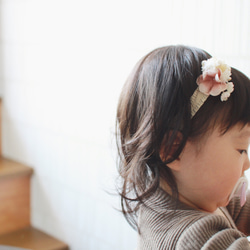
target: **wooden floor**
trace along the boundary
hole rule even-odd
[[[10,246],[23,248],[35,250],[69,250],[68,246],[64,243],[38,230],[31,227],[29,227],[18,231],[3,235],[0,236],[0,245],[6,245]]]

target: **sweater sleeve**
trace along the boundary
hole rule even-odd
[[[235,198],[231,201],[227,207],[227,209],[235,223],[238,229],[246,235],[249,236],[250,234],[250,192],[248,189],[247,196],[247,200],[244,206],[242,208],[240,205],[240,200],[239,198]]]
[[[211,250],[218,249],[222,250],[226,249],[231,250],[250,250],[250,246],[248,241],[246,237],[242,233],[235,229],[229,227],[226,220],[220,216],[209,215],[199,220],[194,223],[183,232],[178,241],[176,247],[177,250],[183,250],[181,249],[190,250]]]

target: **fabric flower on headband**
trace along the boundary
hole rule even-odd
[[[226,101],[230,96],[234,89],[234,85],[232,82],[228,82],[231,80],[231,67],[226,64],[221,60],[215,58],[211,58],[202,62],[202,74],[197,78],[196,82],[198,87],[194,93],[191,98],[191,116],[193,117],[206,100],[209,95],[216,96],[221,94],[220,101]]]

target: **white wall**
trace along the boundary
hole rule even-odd
[[[157,0],[153,1],[141,0],[98,0],[94,1],[78,0],[1,0],[0,75],[0,85],[4,103],[3,126],[3,151],[4,155],[32,166],[35,172],[32,182],[32,221],[33,225],[67,242],[73,250],[134,249],[136,244],[136,234],[127,224],[121,215],[112,208],[118,206],[118,198],[110,195],[105,191],[114,191],[114,181],[116,174],[116,167],[113,137],[117,99],[122,86],[131,69],[138,59],[151,50],[157,47],[170,44],[186,44],[200,47],[250,75],[250,0]]]

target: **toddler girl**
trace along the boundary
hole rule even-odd
[[[117,111],[117,139],[120,159],[119,172],[122,182],[120,194],[123,213],[130,224],[138,229],[138,249],[202,249],[206,250],[211,249],[250,249],[246,235],[250,235],[250,195],[247,191],[247,180],[244,176],[244,171],[249,168],[249,160],[247,152],[250,141],[250,79],[239,71],[230,67],[220,60],[212,57],[206,52],[200,49],[186,46],[169,46],[154,50],[139,61],[123,88],[120,98]]]

